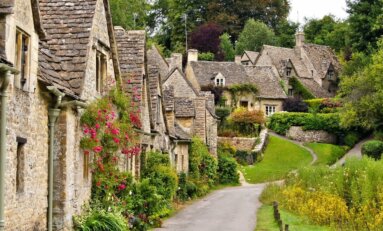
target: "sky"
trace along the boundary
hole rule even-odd
[[[304,20],[305,17],[310,18],[321,18],[326,15],[330,14],[330,13],[334,15],[338,18],[343,19],[347,18],[346,7],[346,0],[289,0],[291,4],[291,9],[289,17],[289,21],[297,22],[299,14],[299,21],[302,25],[305,21]]]

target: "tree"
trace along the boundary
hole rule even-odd
[[[378,130],[383,128],[383,109],[382,111],[383,100],[383,38],[378,43],[378,51],[372,55],[372,62],[363,69],[363,70],[356,73],[352,76],[347,78],[343,78],[341,84],[340,93],[344,101],[343,113],[341,115],[341,123],[347,127],[356,126],[361,126],[368,129],[374,129]]]
[[[233,61],[235,57],[235,52],[232,42],[231,44],[230,36],[228,33],[224,33],[224,34],[220,36],[220,47],[224,56],[224,60],[227,61]]]
[[[236,54],[241,56],[245,50],[254,51],[260,51],[260,50],[264,44],[272,45],[276,45],[276,37],[273,31],[265,24],[259,21],[255,21],[253,18],[247,21],[245,26],[243,30],[240,34],[238,40],[236,44]]]
[[[191,34],[190,39],[190,47],[198,50],[199,51],[204,53],[209,52],[213,53],[216,59],[220,59],[220,56],[222,59],[222,54],[220,54],[220,35],[221,35],[223,31],[222,27],[217,24],[209,22],[210,23],[207,23],[197,27]]]
[[[367,51],[370,53],[377,47],[377,42],[379,38],[383,35],[383,0],[347,0],[346,2],[348,7],[347,11],[349,14],[349,20],[351,32],[351,43],[354,51],[358,51],[362,52]]]
[[[304,27],[305,36],[307,41],[313,43],[323,45],[327,45],[334,49],[334,50],[338,52],[343,51],[349,51],[349,43],[350,35],[349,26],[347,22],[337,20],[333,15],[328,15],[320,19],[311,19],[307,21]]]
[[[147,14],[150,9],[150,5],[144,0],[110,0],[110,8],[111,8],[113,24],[116,25],[121,26],[127,30],[138,29],[144,29],[147,24]]]
[[[298,29],[299,25],[300,24],[292,22],[285,20],[284,20],[277,24],[275,29],[274,30],[277,37],[277,44],[283,47],[291,47],[291,48],[295,46],[295,34]]]

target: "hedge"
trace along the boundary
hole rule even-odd
[[[381,157],[383,153],[383,142],[381,141],[375,140],[371,140],[373,141],[369,141],[363,144],[362,149],[362,154],[373,158],[377,160],[381,159]]]
[[[342,134],[345,132],[340,126],[339,121],[339,114],[335,113],[323,114],[301,113],[275,113],[272,117],[271,115],[268,125],[269,128],[279,134],[285,135],[291,126],[301,126],[305,130],[323,130],[337,135]]]

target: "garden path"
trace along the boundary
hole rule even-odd
[[[339,166],[343,165],[348,158],[353,157],[362,158],[362,154],[361,151],[362,145],[366,142],[373,139],[370,137],[363,140],[358,143],[350,150],[339,160],[333,165],[333,167],[338,166]]]

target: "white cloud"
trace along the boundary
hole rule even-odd
[[[326,15],[330,14],[334,15],[338,18],[343,19],[347,18],[348,14],[346,12],[346,0],[290,0],[291,8],[289,19],[291,21],[297,22],[298,18],[300,23],[303,24],[304,22],[304,18],[321,18]]]

